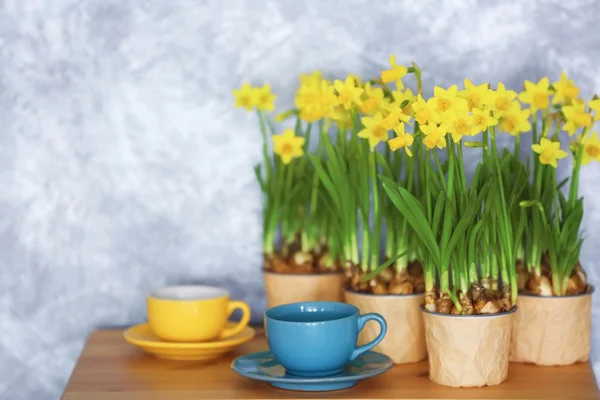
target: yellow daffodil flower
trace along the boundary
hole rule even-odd
[[[371,149],[373,149],[382,141],[387,141],[388,137],[388,130],[384,126],[384,119],[381,113],[377,112],[374,117],[364,117],[360,119],[365,128],[358,133],[358,137],[365,139],[368,139]]]
[[[283,163],[287,165],[291,162],[293,158],[301,157],[303,154],[303,146],[305,142],[305,138],[301,137],[297,137],[292,129],[287,129],[281,134],[272,136],[275,154],[279,155]]]
[[[387,141],[391,150],[395,151],[401,148],[404,148],[407,155],[411,157],[413,154],[410,148],[414,141],[413,136],[405,132],[405,127],[403,123],[399,123],[393,129],[397,136]]]
[[[363,93],[364,89],[355,86],[355,80],[349,75],[344,82],[337,80],[334,83],[334,87],[338,94],[337,97],[337,105],[341,105],[347,110],[351,109],[355,105],[360,106],[362,102],[361,97],[362,92]]]
[[[301,85],[302,85],[318,89],[321,85],[321,82],[324,80],[322,74],[319,70],[316,70],[309,74],[302,74],[300,75],[300,79]]]
[[[469,112],[475,108],[482,109],[493,102],[493,97],[494,93],[489,88],[489,84],[474,85],[469,79],[465,79],[464,83],[465,89],[458,92],[458,96],[467,100]]]
[[[591,110],[595,111],[594,118],[595,121],[600,120],[600,99],[593,99],[588,102],[588,104]]]
[[[407,115],[412,115],[413,111],[411,105],[416,99],[416,98],[411,89],[407,88],[406,90],[396,90],[392,91],[392,95],[396,103],[400,104],[400,105],[406,101],[408,101],[407,105],[402,109],[402,112]]]
[[[423,142],[427,148],[432,149],[436,147],[442,149],[446,147],[446,142],[445,137],[447,129],[444,125],[439,126],[435,124],[426,124],[424,125],[420,125],[420,128],[423,132],[425,136]]]
[[[472,118],[471,135],[475,135],[486,130],[490,127],[498,125],[498,120],[490,115],[490,110],[482,110],[475,108],[472,111]]]
[[[381,104],[382,110],[382,115],[385,115],[383,123],[384,127],[388,130],[393,129],[399,121],[411,124],[410,123],[411,116],[404,114],[403,110],[401,107],[401,103],[395,101],[393,102],[384,102]]]
[[[580,101],[574,100],[572,105],[566,105],[562,106],[562,111],[567,121],[564,126],[564,130],[568,132],[569,136],[572,136],[576,130],[582,127],[589,127],[592,122],[592,116],[585,111],[585,102],[581,100]]]
[[[567,152],[560,149],[560,142],[554,142],[542,136],[540,144],[533,144],[532,147],[533,151],[540,154],[539,159],[542,164],[546,165],[550,165],[556,168],[557,166],[557,160],[567,157]]]
[[[447,120],[459,108],[468,107],[467,101],[457,96],[458,90],[458,86],[454,85],[446,89],[436,86],[434,88],[434,94],[433,101],[435,105],[435,110],[441,117],[443,121]]]
[[[257,93],[256,89],[252,87],[249,83],[244,83],[240,89],[234,89],[233,92],[235,99],[235,107],[242,107],[249,111],[251,111],[257,104]]]
[[[320,95],[320,86],[314,86],[307,84],[301,84],[296,93],[295,98],[295,104],[298,109],[312,105],[318,103]]]
[[[531,110],[527,109],[522,111],[520,104],[516,101],[509,110],[505,112],[500,124],[503,131],[513,136],[516,136],[523,132],[531,131],[531,125],[529,121],[529,118],[531,114]]]
[[[524,83],[525,91],[519,94],[518,98],[522,102],[530,105],[531,111],[533,115],[539,110],[544,110],[548,108],[550,104],[550,98],[551,92],[549,88],[549,78],[544,77],[536,83],[526,80]]]
[[[360,107],[360,111],[365,114],[370,115],[374,115],[378,109],[384,97],[383,88],[373,87],[369,81],[365,85],[363,94],[362,99],[362,103]]]
[[[260,88],[256,88],[256,105],[257,109],[264,111],[274,111],[274,104],[276,97],[276,95],[272,93],[270,85],[266,84]]]
[[[592,160],[596,161],[600,161],[600,141],[598,136],[598,132],[594,132],[593,134],[586,139],[583,145],[583,150],[584,152],[582,156],[582,164],[585,165],[589,164]]]
[[[446,127],[455,143],[459,143],[463,136],[470,134],[471,121],[472,119],[466,107],[463,107],[455,112],[445,123]]]
[[[336,122],[341,131],[345,131],[350,129],[352,125],[352,120],[350,112],[342,106],[336,106],[333,114],[331,118],[333,120]]]
[[[300,110],[300,118],[305,121],[310,122],[314,122],[323,118],[333,116],[336,97],[334,93],[334,87],[326,81],[322,81],[318,87],[313,87],[303,84],[299,89],[296,95],[295,100],[296,107]]]
[[[397,65],[396,58],[393,53],[389,58],[389,62],[392,69],[386,70],[381,71],[381,78],[383,83],[396,82],[398,87],[398,83],[407,73],[407,68],[401,65]],[[397,88],[401,88],[401,86]]]
[[[517,92],[510,90],[506,90],[505,85],[501,82],[499,82],[497,88],[494,92],[493,98],[493,102],[490,107],[494,117],[499,118],[503,116],[515,103],[513,102],[517,96]]]
[[[414,115],[415,120],[421,125],[429,123],[434,124],[441,122],[441,117],[435,110],[434,100],[433,98],[426,102],[420,94],[417,97],[416,101],[411,104],[411,108],[413,109]]]
[[[579,88],[575,85],[573,80],[568,79],[567,75],[563,72],[561,72],[560,79],[559,81],[553,83],[552,86],[554,88],[555,92],[552,102],[554,104],[560,103],[564,103],[568,104],[577,98],[579,94]]]
[[[364,87],[363,86],[361,79],[358,75],[353,74],[349,74],[348,77],[350,77],[354,82],[354,86],[360,88]]]

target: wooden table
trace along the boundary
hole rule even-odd
[[[538,367],[520,364],[511,364],[508,379],[501,385],[476,389],[457,389],[440,386],[428,380],[428,362],[397,366],[380,376],[360,382],[355,387],[341,391],[314,393],[286,391],[274,388],[263,382],[254,381],[238,375],[230,369],[230,363],[235,357],[248,353],[268,349],[264,336],[261,332],[251,341],[223,359],[206,364],[160,360],[147,355],[125,341],[120,330],[100,330],[90,336],[68,383],[62,398],[66,400],[84,399],[91,400],[143,399],[147,400],[170,399],[285,399],[296,398],[319,399],[556,399],[600,399],[593,372],[588,362],[568,367]]]

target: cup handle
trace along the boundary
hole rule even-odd
[[[235,335],[241,332],[248,324],[250,320],[251,312],[250,308],[248,304],[242,301],[230,301],[228,304],[228,321],[235,309],[240,309],[242,312],[242,317],[239,323],[235,326],[231,328],[226,328],[220,336],[220,339],[224,339]]]
[[[376,313],[368,313],[363,315],[359,316],[358,321],[358,331],[360,332],[368,321],[373,320],[379,323],[380,327],[380,333],[374,340],[369,343],[356,348],[353,352],[351,356],[350,361],[355,359],[362,354],[370,350],[382,341],[387,331],[387,325],[385,320],[380,314]]]

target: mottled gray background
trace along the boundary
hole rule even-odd
[[[145,319],[144,298],[150,290],[173,282],[207,282],[227,286],[235,297],[249,300],[258,319],[265,308],[260,270],[260,198],[251,167],[260,160],[260,136],[255,116],[233,108],[231,90],[246,80],[259,84],[269,81],[280,96],[280,105],[289,106],[299,73],[319,68],[331,76],[352,72],[367,77],[377,74],[393,51],[404,64],[414,60],[423,67],[426,86],[458,84],[467,76],[474,82],[502,80],[516,90],[523,79],[557,78],[562,69],[584,87],[586,96],[600,90],[599,2],[590,0],[430,1],[122,0],[0,0],[0,353],[0,398],[5,399],[55,399],[60,396],[88,333],[97,327],[129,325]],[[587,237],[582,258],[593,282],[598,283],[600,200],[595,198],[600,178],[598,164],[585,169],[580,180],[586,208]],[[598,331],[598,296],[594,302],[594,329]],[[596,373],[600,372],[600,358],[593,356]],[[600,340],[595,333],[594,356]]]

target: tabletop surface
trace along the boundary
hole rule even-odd
[[[231,360],[241,355],[268,349],[264,335],[260,330],[254,339],[217,361],[206,363],[161,360],[148,355],[125,341],[121,330],[99,330],[91,334],[71,376],[62,398],[66,400],[85,399],[91,400],[140,399],[152,400],[165,399],[173,400],[186,399],[359,399],[593,399],[600,399],[592,368],[588,362],[566,367],[539,367],[521,364],[511,364],[508,379],[500,385],[481,388],[456,389],[437,385],[428,379],[428,363],[424,362],[397,366],[382,375],[360,382],[355,387],[339,391],[314,393],[288,391],[274,388],[263,382],[254,381],[238,375],[230,369]]]

